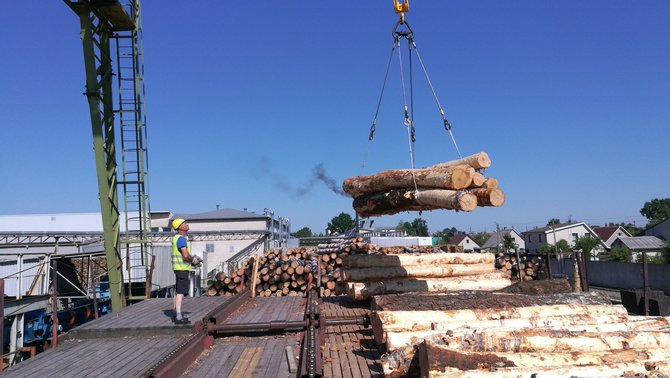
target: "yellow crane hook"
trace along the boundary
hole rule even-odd
[[[400,24],[404,23],[404,13],[409,11],[409,0],[393,0],[394,4],[394,12],[400,14]]]

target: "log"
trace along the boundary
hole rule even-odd
[[[459,192],[451,190],[439,189],[402,190],[400,189],[366,195],[355,198],[353,202],[353,206],[356,212],[362,216],[376,216],[389,214],[395,214],[404,211],[420,211],[442,209],[449,209],[463,211],[471,211],[475,209],[477,205],[477,199],[475,195],[465,192]]]
[[[476,196],[477,202],[477,206],[490,206],[499,207],[503,205],[505,201],[505,196],[501,189],[495,188],[491,189],[479,188],[471,189],[468,192]]]
[[[354,198],[362,195],[388,191],[394,189],[399,189],[415,187],[415,181],[417,187],[424,188],[447,189],[457,190],[466,188],[471,184],[472,178],[472,174],[465,169],[458,167],[451,167],[449,168],[409,169],[387,170],[373,175],[365,176],[358,176],[347,178],[343,181],[342,187],[345,193]]]
[[[491,161],[487,153],[483,152],[480,152],[461,159],[440,163],[434,165],[428,168],[446,168],[461,165],[466,165],[470,166],[475,169],[485,169],[491,166]]]
[[[212,286],[213,287],[208,288],[207,293],[208,296],[216,296],[218,293],[218,291],[216,287]]]
[[[499,184],[497,179],[488,177],[486,180],[481,187],[491,189],[499,188]]]
[[[374,268],[387,267],[410,266],[442,266],[450,264],[492,264],[495,259],[494,255],[490,253],[436,253],[432,254],[422,254],[418,255],[408,254],[366,255],[350,255],[343,258],[342,266],[348,268]]]
[[[475,187],[482,187],[486,181],[487,180],[482,173],[478,172],[475,172],[473,176],[472,181],[470,186]]]
[[[393,280],[359,283],[350,283],[347,289],[347,295],[352,298],[358,300],[366,300],[375,295],[417,292],[445,292],[467,290],[478,290],[491,291],[498,290],[511,285],[509,278],[503,278],[502,275],[495,273],[490,274],[436,279],[409,279]]]
[[[541,376],[561,377],[584,376],[628,376],[623,373],[632,369],[643,373],[648,373],[651,364],[657,369],[662,368],[667,369],[669,353],[659,348],[642,351],[627,350],[617,351],[602,354],[594,353],[554,353],[550,354],[526,353],[465,353],[451,350],[447,347],[426,340],[417,347],[417,359],[421,377],[432,377],[436,376],[483,377],[532,376],[541,372]],[[614,368],[618,370],[614,373],[610,370],[604,370]],[[639,367],[632,367],[637,363]],[[649,364],[644,363],[649,360]]]
[[[490,263],[481,263],[479,264],[459,264],[435,265],[416,265],[368,268],[350,268],[342,270],[342,276],[344,281],[349,282],[361,282],[370,281],[378,279],[411,278],[440,278],[477,275],[495,272],[495,267]]]

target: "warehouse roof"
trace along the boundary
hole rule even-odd
[[[269,218],[269,215],[262,214],[258,214],[251,212],[242,211],[228,208],[224,208],[202,213],[188,214],[174,214],[174,218],[183,218],[190,221],[205,220],[221,220],[244,219],[265,219]]]

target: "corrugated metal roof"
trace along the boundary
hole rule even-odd
[[[513,230],[506,229],[498,232],[495,232],[489,233],[489,239],[483,244],[481,248],[483,249],[490,248],[494,248],[498,246],[498,245],[502,243],[504,236],[510,234]]]
[[[33,232],[37,231],[42,232],[92,232],[90,231],[103,232],[101,213],[56,213],[54,214],[33,214],[11,215],[0,215],[0,231],[13,232]],[[125,231],[125,223],[121,222],[121,231]],[[124,214],[120,214],[123,220]]]
[[[190,221],[199,220],[215,220],[238,219],[266,219],[270,216],[262,214],[258,214],[227,208],[202,213],[190,214],[174,214],[174,218],[182,218],[186,219]]]
[[[636,237],[619,237],[618,239],[627,247],[632,250],[646,250],[644,249],[652,250],[656,250],[660,249],[664,247],[664,242],[660,239],[654,236],[640,236]]]

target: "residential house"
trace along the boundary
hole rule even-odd
[[[593,227],[592,229],[605,244],[607,249],[611,249],[612,244],[617,238],[622,237],[631,237],[632,235],[624,228],[620,226],[609,226],[607,227]]]
[[[612,244],[612,248],[623,247],[630,249],[633,261],[637,261],[641,253],[646,252],[650,256],[658,256],[664,247],[664,241],[654,236],[639,236],[637,237],[618,237]]]
[[[469,235],[465,234],[456,234],[449,239],[449,244],[457,245],[463,247],[464,251],[469,252],[480,249],[480,247]]]
[[[517,248],[520,252],[524,252],[526,244],[524,238],[513,229],[505,229],[490,233],[489,237],[485,243],[481,247],[482,252],[496,252],[499,246],[502,251],[503,241],[505,236],[510,235],[514,240],[518,247]]]
[[[652,226],[647,227],[644,232],[645,236],[655,236],[665,241],[670,241],[670,218],[668,218]]]
[[[523,233],[527,253],[538,254],[540,247],[544,244],[552,245],[561,240],[566,240],[570,246],[575,247],[576,241],[585,236],[598,237],[596,232],[584,222],[556,224],[555,225],[537,228]],[[600,246],[596,248],[592,252],[592,256],[597,257],[598,254],[606,251],[606,247],[605,243],[601,241]]]

